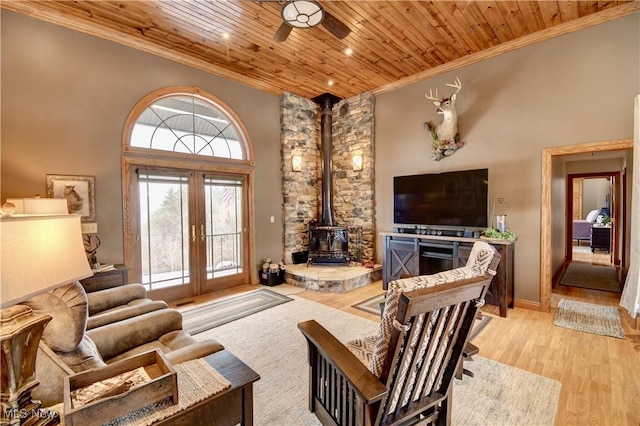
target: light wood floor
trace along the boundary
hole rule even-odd
[[[568,288],[562,293],[552,293],[552,312],[546,313],[519,308],[509,309],[507,318],[500,318],[497,307],[485,305],[482,310],[494,318],[473,342],[480,347],[480,356],[560,381],[562,385],[555,425],[640,425],[640,331],[632,330],[628,315],[622,315],[626,339],[620,339],[595,335],[561,328],[553,325],[556,306],[561,298],[566,298],[617,307],[619,300],[619,294],[575,288]],[[320,293],[307,290],[296,295],[356,315],[376,321],[378,317],[353,308],[352,305],[381,293],[381,281],[346,293]],[[251,286],[244,286],[198,300],[199,302],[255,289]],[[474,369],[472,363],[468,367]]]

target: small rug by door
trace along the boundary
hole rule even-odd
[[[619,338],[624,338],[625,336],[621,323],[619,312],[617,307],[606,306],[570,300],[561,299],[558,305],[554,325],[561,327],[594,334]]]
[[[380,316],[381,312],[380,304],[384,302],[385,298],[385,293],[381,294],[365,300],[352,306],[354,308],[370,313]]]
[[[261,289],[259,290],[242,294],[225,299],[213,302],[191,309],[182,312],[183,322],[183,328],[191,334],[194,335],[219,326],[256,313],[264,310],[293,300],[292,298],[275,292],[268,289]]]
[[[575,262],[571,262],[568,266],[560,281],[560,285],[571,286],[599,290],[614,292],[621,292],[618,280],[617,272],[615,267],[607,266],[594,265],[586,263]]]

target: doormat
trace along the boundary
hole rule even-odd
[[[216,327],[293,300],[292,298],[267,289],[262,289],[252,292],[246,293],[231,297],[227,299],[216,301],[181,312],[183,319],[183,329],[192,335],[197,334]]]
[[[617,307],[606,306],[575,301],[571,300],[561,299],[558,305],[554,322],[554,325],[565,328],[594,334],[619,338],[624,338],[625,336],[621,323],[620,316]]]
[[[375,315],[381,316],[381,309],[380,304],[384,302],[386,292],[381,294],[373,297],[365,300],[365,301],[352,305],[352,307]]]
[[[578,262],[570,262],[560,281],[560,285],[569,286],[620,293],[621,289],[619,284],[617,271],[615,267],[607,266],[594,265]]]

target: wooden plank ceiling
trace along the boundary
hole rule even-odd
[[[278,43],[271,39],[282,21],[280,11],[284,2],[239,0],[112,1],[1,1],[2,8],[64,26],[155,54],[275,94],[285,91],[309,98],[328,92],[344,98],[368,91],[377,94],[524,46],[640,11],[639,1],[501,1],[319,1],[325,10],[345,23],[352,31],[345,39],[339,41],[322,26],[306,29],[294,29],[286,41]]]

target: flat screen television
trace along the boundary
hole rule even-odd
[[[463,228],[484,228],[488,226],[488,169],[470,170],[394,177],[394,223],[398,225],[411,225],[436,226]]]

